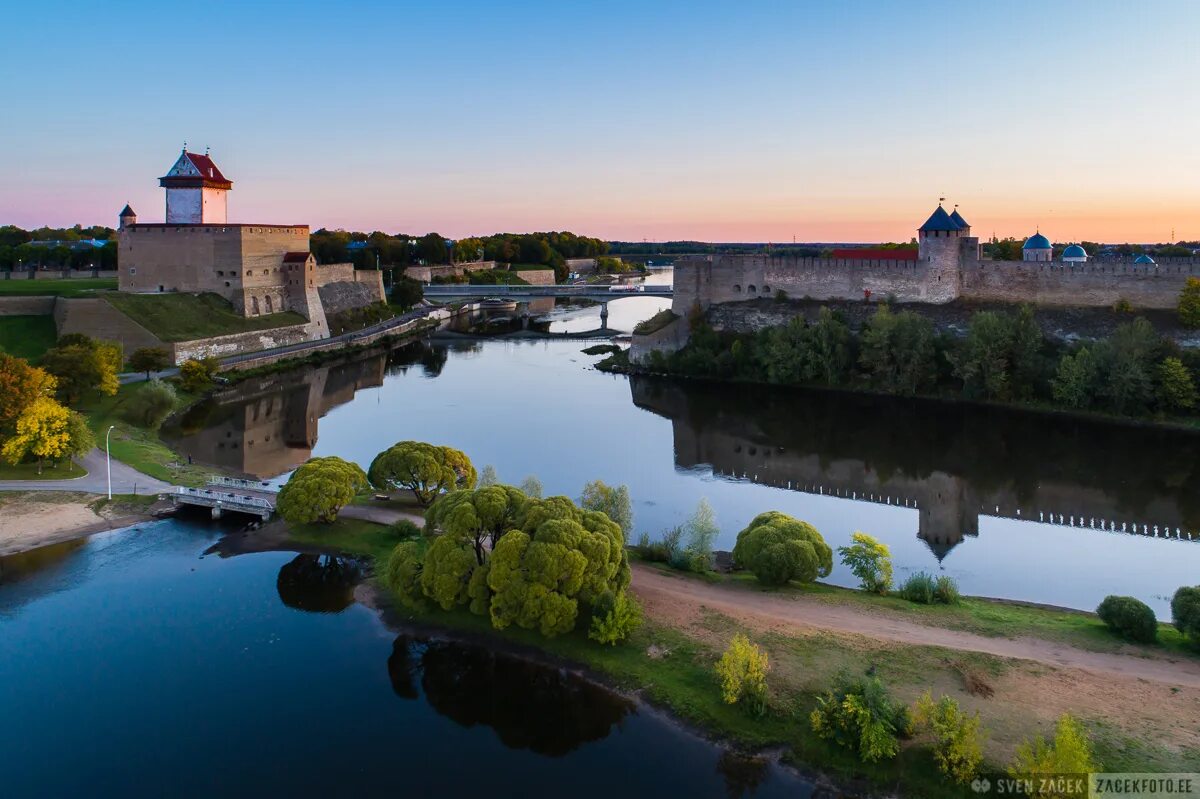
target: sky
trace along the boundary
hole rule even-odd
[[[130,202],[142,221],[163,221],[164,199],[156,179],[169,169],[182,147],[210,154],[233,184],[229,221],[461,236],[562,229],[616,240],[787,241],[907,241],[944,195],[958,205],[978,236],[1024,237],[1039,229],[1056,241],[1156,242],[1200,238],[1200,47],[1200,4],[1192,0],[939,2],[704,2],[516,0],[505,2],[111,2],[103,4],[51,0],[8,7],[0,67],[5,124],[0,125],[0,225],[115,224],[120,207]]]

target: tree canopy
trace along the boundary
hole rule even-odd
[[[813,526],[777,511],[770,511],[757,515],[745,529],[739,532],[732,556],[736,564],[753,572],[761,583],[768,585],[783,585],[792,580],[810,582],[819,577],[828,576],[832,569],[832,550]]]
[[[401,441],[376,456],[368,471],[370,482],[377,487],[411,491],[420,504],[427,507],[441,494],[448,491],[473,488],[477,479],[476,470],[465,453],[453,448],[414,441]]]
[[[70,450],[71,412],[52,398],[38,397],[23,409],[16,421],[14,433],[4,443],[0,453],[11,463],[16,464],[31,456],[38,458],[40,474],[42,462],[46,459],[55,460],[68,454]]]
[[[338,512],[359,493],[369,488],[367,477],[359,466],[337,457],[320,457],[311,459],[295,470],[278,494],[276,510],[289,524],[330,523],[336,520]]]
[[[18,418],[24,409],[36,399],[53,395],[57,387],[57,378],[41,368],[32,366],[24,359],[0,353],[0,438],[12,432]]]
[[[95,340],[80,334],[70,334],[60,338],[56,346],[47,351],[42,359],[42,367],[57,378],[57,396],[64,404],[73,405],[78,403],[85,393],[94,390],[109,396],[115,395],[119,387],[119,374],[124,358],[120,343]]]

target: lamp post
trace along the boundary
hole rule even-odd
[[[110,425],[106,433],[106,461],[107,483],[107,495],[109,500],[112,500],[111,470],[111,464],[110,449],[109,445],[111,432],[114,429],[115,425]]]

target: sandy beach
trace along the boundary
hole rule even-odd
[[[0,557],[136,523],[150,517],[139,513],[130,513],[128,508],[96,507],[102,496],[85,493],[42,492],[7,492],[0,495]]]

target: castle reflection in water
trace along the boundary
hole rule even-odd
[[[634,376],[630,387],[635,404],[672,421],[676,467],[683,469],[711,468],[714,474],[792,490],[917,509],[919,536],[940,560],[966,536],[978,536],[981,515],[1161,537],[1200,539],[1200,436],[959,404],[897,400],[840,393],[705,385]]]

